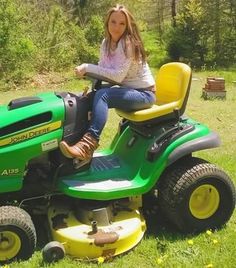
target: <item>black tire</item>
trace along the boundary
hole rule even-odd
[[[19,260],[25,260],[31,257],[35,249],[36,245],[36,233],[34,225],[29,214],[21,208],[12,206],[2,206],[0,209],[0,263],[8,263],[12,261]]]
[[[59,260],[64,258],[65,254],[65,250],[63,245],[60,242],[56,241],[52,241],[45,245],[45,246],[42,251],[42,254],[44,262],[50,263],[59,261]]]
[[[235,208],[235,188],[231,180],[226,173],[214,165],[198,158],[190,158],[181,162],[181,161],[170,167],[166,170],[160,180],[160,184],[158,186],[159,194],[158,198],[160,207],[162,211],[171,222],[175,225],[183,232],[187,233],[200,232],[207,229],[214,229],[222,227],[230,218]]]

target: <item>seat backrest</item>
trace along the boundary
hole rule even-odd
[[[159,70],[157,74],[156,81],[156,87],[157,105],[160,105],[173,102],[177,102],[177,106],[180,111],[180,115],[184,113],[187,101],[189,94],[191,82],[191,68],[187,65],[183,63],[177,62],[172,62],[163,65]]]
[[[157,74],[156,83],[156,95],[157,99],[156,104],[149,108],[132,112],[128,112],[116,109],[117,113],[122,117],[130,121],[142,124],[151,123],[156,123],[168,120],[176,119],[176,115],[175,111],[177,109],[180,116],[184,113],[189,94],[191,83],[191,68],[187,65],[183,63],[177,62],[172,62],[163,65],[159,70]]]

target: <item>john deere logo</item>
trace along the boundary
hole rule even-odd
[[[10,144],[25,140],[31,138],[44,134],[48,133],[50,131],[50,127],[45,128],[36,130],[30,131],[21,135],[14,136],[10,138]]]
[[[26,131],[16,135],[0,140],[0,146],[3,146],[13,144],[29,139],[45,134],[57,129],[61,127],[61,121],[57,121],[43,126],[41,127],[36,128],[32,130]]]

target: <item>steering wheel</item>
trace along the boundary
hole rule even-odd
[[[106,87],[110,87],[116,85],[122,85],[119,83],[115,82],[115,81],[103,76],[96,74],[88,72],[87,72],[85,76],[86,78],[92,82],[92,86],[91,89],[92,91],[96,91],[102,88]]]

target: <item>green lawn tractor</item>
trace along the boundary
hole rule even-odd
[[[0,105],[0,264],[27,259],[32,255],[36,247],[38,231],[37,223],[34,219],[36,214],[46,218],[49,239],[42,252],[44,260],[48,262],[60,260],[65,254],[76,258],[85,259],[109,258],[128,251],[139,243],[146,231],[145,210],[157,205],[161,214],[182,232],[188,233],[200,232],[207,229],[220,228],[229,220],[235,207],[235,187],[226,173],[214,165],[202,159],[193,157],[192,153],[200,150],[218,147],[220,143],[219,137],[206,126],[184,115],[191,83],[191,68],[183,63],[168,63],[161,67],[156,78],[157,94],[157,103],[148,109],[132,112],[116,110],[121,119],[117,132],[108,148],[96,151],[90,163],[84,163],[75,159],[67,159],[61,153],[57,145],[63,140],[73,145],[87,128],[87,111],[83,108],[86,98],[67,92],[56,92],[42,93],[32,97],[25,97],[13,100],[7,105]]]

